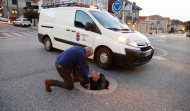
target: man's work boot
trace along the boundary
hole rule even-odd
[[[45,89],[47,92],[51,92],[52,91],[50,87],[50,80],[45,80]]]

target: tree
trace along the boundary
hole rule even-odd
[[[189,30],[190,32],[190,21],[187,21],[186,24],[186,30]]]
[[[175,32],[174,31],[174,28],[172,26],[171,28],[171,33]]]
[[[172,22],[172,24],[176,25],[177,24],[183,24],[183,22],[177,19],[173,19]]]
[[[39,13],[38,12],[33,10],[34,9],[29,9],[31,10],[25,10],[23,14],[25,18],[28,18],[31,22],[33,18],[37,18],[38,20],[39,16]]]

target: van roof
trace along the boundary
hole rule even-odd
[[[78,9],[82,10],[95,11],[95,10],[98,11],[102,11],[99,9],[95,9],[82,7],[58,7],[56,8],[52,8],[42,9],[44,10],[48,10],[48,9],[52,10],[63,9],[73,9],[78,10]]]

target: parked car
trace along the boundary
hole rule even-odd
[[[190,37],[190,31],[186,33],[186,37]]]
[[[13,22],[14,27],[15,25],[24,26],[31,26],[31,22],[26,18],[19,18],[14,21]]]
[[[4,17],[0,17],[0,21],[8,22],[9,20],[9,19],[3,16]]]

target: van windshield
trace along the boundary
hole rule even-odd
[[[131,31],[127,25],[122,22],[116,17],[115,17],[109,13],[104,11],[90,11],[90,12],[102,26],[108,29],[118,31]]]

